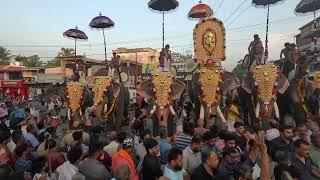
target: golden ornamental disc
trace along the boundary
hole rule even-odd
[[[99,76],[95,79],[93,88],[94,94],[94,98],[93,100],[95,105],[96,105],[100,104],[103,100],[103,96],[108,87],[112,84],[112,78],[107,76]]]
[[[76,82],[68,82],[66,86],[67,93],[68,103],[69,108],[74,111],[78,110],[81,106],[82,99],[85,88],[85,87],[82,83]]]
[[[155,104],[160,107],[165,107],[169,105],[170,103],[170,95],[172,84],[173,86],[174,79],[173,75],[169,72],[155,72],[152,76],[152,82],[154,90],[155,96]]]
[[[216,45],[216,34],[212,29],[208,29],[203,35],[203,46],[209,55],[212,56],[213,54],[213,50],[215,49]]]
[[[261,101],[266,104],[269,104],[273,98],[274,97],[275,85],[279,78],[279,75],[277,66],[273,65],[269,64],[271,65],[262,65],[256,66],[253,70],[253,78],[257,85],[260,98]]]

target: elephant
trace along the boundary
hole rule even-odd
[[[223,71],[219,63],[210,62],[206,64],[214,63],[213,67],[208,66],[200,68],[193,75],[192,82],[188,89],[189,96],[194,105],[195,116],[195,120],[199,120],[197,125],[201,126],[208,125],[208,121],[209,117],[213,112],[217,112],[218,117],[224,122],[226,122],[225,117],[224,117],[219,105],[220,103],[221,95],[225,92],[235,89],[240,86],[240,83],[234,74],[230,72]]]
[[[277,102],[277,96],[278,92],[280,95],[285,93],[289,86],[289,82],[287,78],[281,73],[278,67],[272,64],[267,64],[265,65],[259,65],[254,68],[251,72],[242,82],[241,87],[250,95],[252,95],[253,99],[249,98],[249,102],[251,99],[255,106],[255,118],[259,118],[263,119],[274,118],[274,115],[278,119],[280,119],[280,115],[279,108]]]
[[[150,112],[151,115],[155,113],[155,114],[160,126],[164,128],[168,128],[168,123],[170,114],[174,116],[177,115],[173,107],[174,101],[179,99],[184,91],[185,91],[186,87],[185,83],[177,79],[169,72],[153,72],[151,79],[140,82],[137,88],[137,92],[139,95],[152,101],[153,106]]]
[[[68,107],[67,105],[68,112],[69,126],[71,129],[72,127],[73,122],[77,121],[81,121],[81,117],[84,113],[86,108],[92,106],[91,93],[88,88],[84,84],[77,82],[68,82],[66,85],[66,95]]]
[[[108,72],[106,68],[103,68],[98,71],[95,74],[96,79],[95,80],[93,90],[93,100],[94,104],[93,106],[96,117],[101,121],[107,118],[107,117],[111,117],[113,126],[115,126],[116,130],[120,130],[122,124],[126,123],[127,118],[128,120],[129,102],[130,100],[129,89],[126,87],[116,79],[112,77],[107,76]]]

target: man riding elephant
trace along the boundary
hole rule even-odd
[[[257,65],[258,65],[262,64],[262,60],[264,49],[262,42],[259,37],[259,35],[255,34],[254,37],[254,39],[250,44],[248,48],[248,49],[250,60],[249,68],[250,68],[254,61],[255,61]],[[249,71],[251,69],[247,70]]]

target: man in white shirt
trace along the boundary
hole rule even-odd
[[[183,150],[183,169],[184,169],[190,174],[192,174],[194,169],[196,169],[202,162],[201,158],[201,154],[202,138],[199,136],[194,136],[192,139],[191,143],[187,148]]]
[[[73,148],[71,148],[67,154],[67,159],[69,160],[65,162],[56,169],[56,175],[57,179],[62,180],[72,180],[72,176],[79,172],[77,166],[80,161],[82,157],[82,152],[81,148],[77,147]]]
[[[110,136],[110,143],[102,149],[110,155],[111,158],[118,150],[119,148],[119,143],[117,141],[117,132],[115,131],[111,131]]]

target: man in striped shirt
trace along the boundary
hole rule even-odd
[[[194,127],[192,123],[190,122],[184,122],[183,125],[183,133],[177,136],[176,141],[176,145],[180,150],[184,150],[191,142],[192,140],[192,136],[194,131]]]

